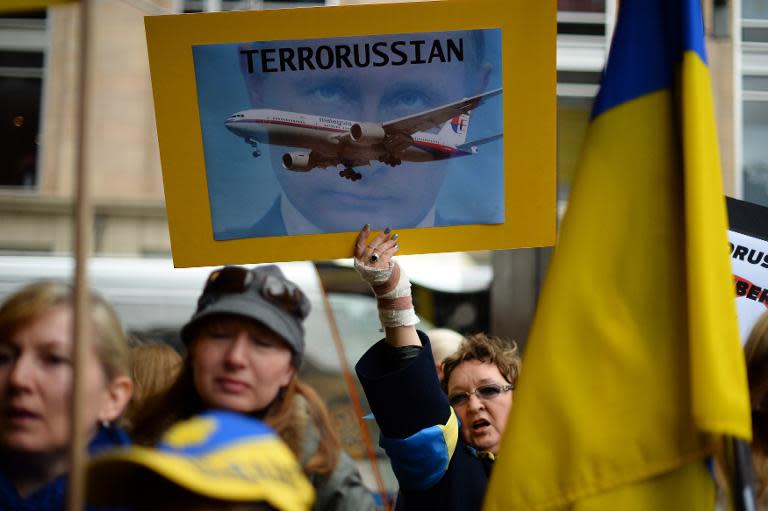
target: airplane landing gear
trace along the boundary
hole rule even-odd
[[[389,154],[379,158],[379,161],[393,167],[400,165],[402,162],[402,160],[393,155]]]
[[[354,169],[350,167],[346,167],[345,169],[339,172],[339,176],[350,180],[354,182],[360,180],[362,177],[362,175],[354,170]]]
[[[246,138],[246,143],[250,145],[253,148],[252,155],[255,158],[259,158],[257,157],[261,156],[261,152],[258,148],[258,142],[256,139],[252,138],[248,138],[247,140]]]

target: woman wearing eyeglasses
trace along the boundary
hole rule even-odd
[[[214,408],[243,413],[262,420],[273,427],[294,453],[315,488],[316,500],[313,510],[374,510],[371,493],[366,489],[352,460],[343,452],[324,405],[315,392],[297,377],[305,346],[303,321],[309,313],[310,301],[295,284],[285,278],[277,266],[265,266],[252,269],[230,266],[212,272],[199,299],[197,310],[180,332],[188,351],[178,378],[167,392],[151,402],[137,418],[134,439],[139,444],[154,445],[165,430],[175,423]]]
[[[377,296],[380,321],[385,331],[385,339],[372,346],[356,365],[356,370],[382,434],[380,443],[389,456],[400,486],[397,510],[439,509],[444,510],[479,510],[512,404],[514,386],[521,366],[516,345],[483,335],[472,336],[464,340],[456,353],[445,360],[443,389],[438,380],[428,338],[414,327],[418,321],[411,300],[410,281],[392,257],[399,250],[398,236],[387,229],[369,241],[370,231],[367,225],[359,234],[355,248],[355,267]]]

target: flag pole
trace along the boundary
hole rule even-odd
[[[86,449],[87,440],[83,414],[85,393],[85,365],[91,342],[89,305],[90,295],[88,291],[87,270],[87,261],[91,247],[92,217],[92,207],[89,194],[88,177],[86,166],[87,148],[86,126],[87,120],[89,43],[91,0],[80,0],[78,5],[80,26],[80,62],[77,87],[78,106],[76,128],[74,210],[75,217],[74,234],[74,291],[73,352],[72,356],[73,370],[73,381],[70,407],[71,427],[71,437],[69,455],[69,475],[67,497],[67,509],[71,511],[81,511],[84,505]]]
[[[749,444],[744,440],[734,437],[725,437],[726,459],[731,496],[732,509],[735,511],[755,511],[756,509],[754,477],[752,467],[751,449]]]

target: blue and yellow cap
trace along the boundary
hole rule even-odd
[[[232,412],[216,410],[208,412],[178,423],[167,432],[156,447],[150,448],[136,446],[108,451],[93,458],[88,465],[88,503],[101,506],[129,505],[139,487],[131,482],[145,481],[147,473],[173,484],[188,492],[210,499],[232,502],[264,502],[281,511],[308,511],[315,500],[314,491],[293,454],[273,430],[258,420]]]

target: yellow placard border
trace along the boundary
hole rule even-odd
[[[348,36],[501,28],[502,35],[505,183],[505,223],[496,225],[471,225],[397,230],[403,240],[401,254],[517,248],[554,244],[556,215],[556,4],[554,0],[446,0],[442,1],[159,16],[145,17],[145,22],[172,252],[175,266],[182,267],[222,264],[327,259],[350,257],[356,233],[340,233],[214,241],[208,193],[192,51],[193,45]]]

